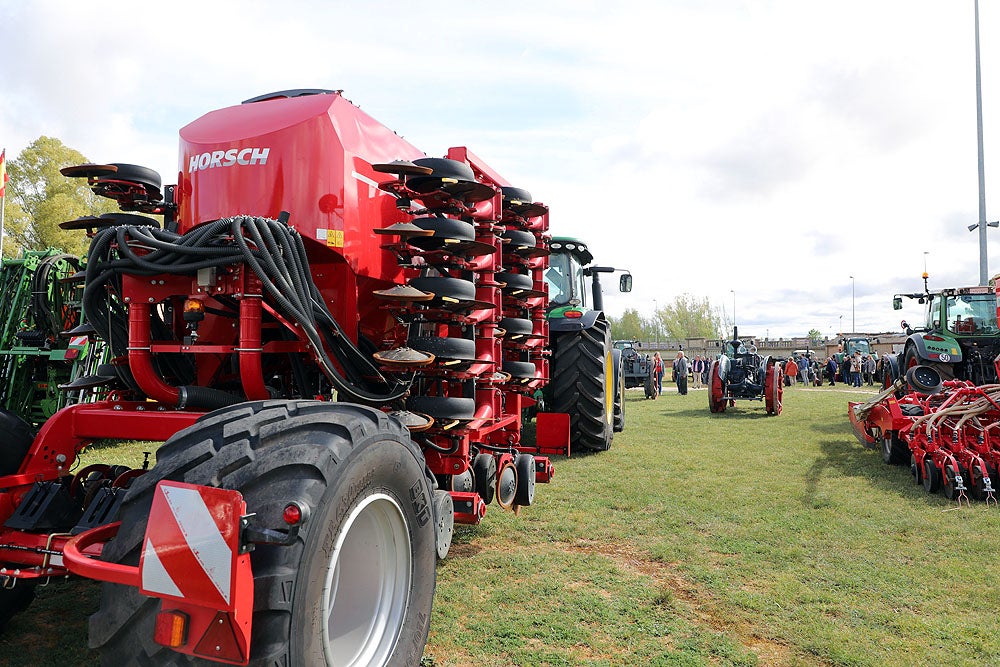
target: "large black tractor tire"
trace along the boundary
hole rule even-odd
[[[911,453],[909,448],[904,440],[900,439],[896,431],[888,431],[881,434],[881,453],[883,462],[888,465],[900,465],[908,461]]]
[[[0,409],[0,431],[3,435],[3,440],[0,446],[0,475],[14,474],[18,471],[22,462],[34,439],[35,433],[30,425],[14,413]],[[35,597],[35,584],[29,580],[21,580],[12,588],[0,588],[0,632],[3,632],[11,618],[28,607]]]
[[[644,390],[646,399],[656,399],[658,395],[657,381],[654,373],[652,369],[652,364],[650,364],[650,369],[645,379],[644,386]]]
[[[122,506],[120,532],[104,549],[103,560],[137,564],[156,482],[167,479],[240,490],[257,527],[281,529],[283,508],[293,500],[305,506],[307,518],[292,546],[258,545],[251,555],[255,590],[250,665],[417,665],[427,640],[435,580],[436,551],[431,489],[422,455],[401,424],[380,411],[356,405],[301,401],[258,401],[224,408],[208,415],[170,439],[158,450],[156,467],[135,481]],[[141,596],[135,588],[104,583],[100,610],[90,618],[90,645],[100,651],[102,665],[215,665],[162,647],[153,642],[153,623],[161,602]]]
[[[0,434],[3,434],[0,443],[0,475],[7,475],[17,473],[35,437],[35,432],[31,425],[16,414],[0,408]]]
[[[613,432],[622,432],[625,427],[625,391],[624,368],[620,350],[613,350],[613,354],[612,358],[614,366],[614,387],[615,391],[614,400],[613,423]]]
[[[576,332],[558,333],[555,339],[550,388],[552,398],[551,411],[570,414],[570,451],[605,451],[611,448],[613,433],[614,393],[610,330],[606,320],[600,316],[591,328]]]
[[[921,357],[915,346],[911,344],[906,347],[903,359],[903,367],[898,370],[903,375],[912,368],[918,365],[928,366],[934,369],[940,374],[941,380],[955,379],[955,368],[954,364],[929,361]]]

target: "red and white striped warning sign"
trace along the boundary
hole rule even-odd
[[[193,604],[221,610],[232,610],[234,581],[239,550],[240,521],[243,511],[243,500],[240,492],[162,480],[156,489],[148,522],[141,559],[141,592],[147,595],[164,598],[174,598]]]

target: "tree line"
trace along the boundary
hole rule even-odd
[[[707,297],[696,297],[686,292],[674,297],[673,301],[664,306],[655,308],[652,316],[646,317],[642,315],[635,309],[627,309],[620,318],[609,317],[613,338],[617,340],[638,340],[651,341],[672,339],[681,340],[692,338],[716,339],[731,335],[731,326],[725,315],[711,305]]]
[[[118,210],[117,204],[110,199],[99,197],[92,192],[84,179],[69,179],[58,171],[63,167],[87,163],[87,159],[80,152],[66,146],[57,138],[41,136],[27,147],[15,158],[9,160],[7,166],[8,180],[4,201],[3,257],[18,257],[26,250],[42,250],[52,247],[77,256],[86,253],[89,241],[83,230],[62,230],[58,224],[82,216],[97,215]]]

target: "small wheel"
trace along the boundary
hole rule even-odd
[[[519,485],[517,470],[514,465],[509,460],[501,466],[496,475],[496,500],[498,505],[504,509],[511,509],[515,502]]]
[[[517,506],[530,506],[533,502],[535,494],[535,461],[533,455],[522,453],[518,457],[515,464],[517,477],[517,488],[514,501]]]
[[[923,478],[922,467],[917,464],[915,454],[911,453],[910,460],[911,475],[915,484],[919,486],[923,483]]]
[[[955,468],[951,463],[945,463],[944,468],[944,473],[942,481],[943,491],[946,498],[953,500],[958,496],[957,483],[957,478],[960,473]]]
[[[447,555],[451,545],[454,531],[454,505],[452,497],[446,490],[433,490],[432,499],[434,514],[437,558],[442,561]]]
[[[882,434],[881,443],[881,452],[883,462],[888,465],[897,465],[905,462],[908,450],[903,442],[898,437],[895,431],[887,431]]]
[[[496,459],[491,454],[481,453],[474,458],[472,467],[474,479],[474,487],[476,491],[482,498],[484,503],[488,505],[492,502],[495,494],[497,471]]]
[[[973,461],[969,474],[971,495],[978,500],[984,500],[986,497],[986,486],[982,468],[976,461]],[[989,466],[987,464],[987,474],[990,474]],[[992,487],[992,479],[991,484]]]
[[[937,492],[941,485],[941,476],[940,472],[934,463],[931,456],[924,457],[922,482],[925,490],[929,493],[933,493]]]

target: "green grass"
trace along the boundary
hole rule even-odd
[[[649,666],[668,665],[1000,665],[1000,642],[992,604],[1000,575],[995,563],[1000,510],[979,504],[958,510],[941,496],[930,496],[912,483],[907,468],[884,466],[877,452],[862,449],[851,435],[845,408],[852,395],[834,388],[787,389],[783,415],[766,418],[762,403],[741,402],[721,415],[710,415],[704,390],[645,401],[640,390],[628,392],[627,427],[607,453],[556,460],[555,480],[537,488],[536,504],[515,516],[492,506],[480,527],[459,527],[451,554],[438,568],[438,585],[425,664],[440,667],[535,665]],[[87,582],[58,582],[40,592],[39,600],[0,638],[0,664],[94,665],[95,656],[86,651],[86,616],[97,608],[96,586]],[[129,454],[134,465],[142,461],[142,445]]]
[[[994,543],[1000,512],[978,505],[952,512],[953,504],[912,484],[906,468],[884,466],[877,452],[862,449],[851,435],[845,408],[851,395],[835,389],[796,388],[786,391],[785,412],[777,418],[766,417],[761,403],[741,402],[722,415],[709,414],[705,391],[645,401],[639,392],[629,392],[627,427],[609,452],[557,461],[555,480],[537,489],[537,504],[516,517],[491,510],[480,528],[462,528],[452,557],[439,567],[438,592],[427,654],[441,667],[468,665],[664,665],[682,664],[847,665],[1000,664],[1000,643],[991,602],[998,583]]]

